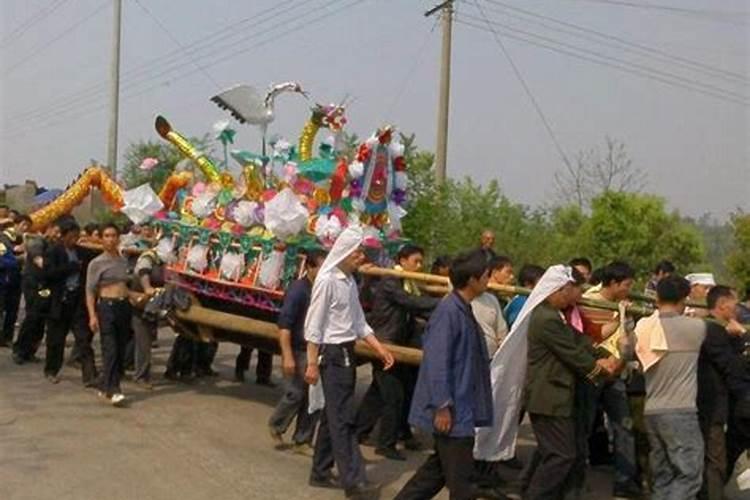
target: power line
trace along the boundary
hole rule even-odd
[[[599,65],[616,69],[628,74],[641,76],[647,79],[663,83],[670,86],[689,90],[717,98],[724,101],[748,106],[749,102],[741,100],[722,94],[701,89],[652,74],[647,71],[635,69],[623,64],[617,64],[609,61],[608,57],[602,56],[594,57],[579,53],[574,50],[565,49],[555,45],[536,41],[527,37],[516,35],[507,31],[497,30],[506,38],[523,42],[527,44],[545,49]],[[491,31],[483,26],[459,19],[457,23],[482,31]]]
[[[40,9],[14,29],[0,41],[0,50],[5,48],[15,40],[20,38],[32,27],[36,24],[42,21],[57,10],[69,0],[53,0],[51,3]]]
[[[213,45],[219,40],[241,34],[237,32],[231,33],[231,29],[238,28],[251,21],[255,22],[243,28],[249,30],[261,24],[310,2],[310,0],[278,11],[280,5],[293,3],[293,0],[285,0],[252,16],[223,27],[209,35],[184,46],[185,52],[175,60],[175,55],[181,52],[179,48],[168,52],[130,70],[124,72],[123,79],[127,85],[132,80],[139,80],[138,76],[144,76],[147,80],[153,67],[158,67],[164,68],[164,64],[169,62],[181,65],[182,61],[178,58],[188,53],[195,54]],[[107,90],[107,82],[100,82],[77,91],[62,98],[56,99],[52,102],[20,113],[9,118],[10,121],[17,121],[23,119],[37,118],[59,110],[76,103],[80,103],[100,94],[104,95]],[[250,31],[251,35],[246,39],[258,34],[256,32]],[[266,19],[267,14],[273,14]],[[189,50],[191,46],[196,49]],[[221,36],[216,37],[217,32]],[[217,40],[211,41],[212,37]]]
[[[8,120],[13,121],[27,121],[47,117],[51,112],[58,113],[63,113],[76,108],[94,98],[105,95],[106,87],[103,83],[75,93],[70,97],[56,102],[50,106],[41,106],[33,110],[16,115]],[[140,67],[135,71],[126,72],[123,86],[127,89],[138,86],[149,81],[154,80],[170,72],[181,69],[184,63],[179,57],[159,66],[162,71],[155,75],[151,70],[151,64],[146,64]],[[243,37],[240,41],[248,40],[258,37],[294,19],[294,18],[275,24],[270,28],[260,31],[251,30],[251,34]],[[266,19],[259,19],[247,28],[252,28],[282,15],[297,7],[292,7],[276,13]],[[312,12],[304,13],[294,17],[304,17]],[[193,52],[199,51],[208,48],[212,43]],[[200,56],[201,58],[209,56],[215,51]],[[234,47],[239,41],[235,41],[230,47]],[[142,77],[135,77],[134,74],[142,74]],[[152,61],[163,60],[164,56]],[[266,9],[266,13],[275,9]],[[343,0],[334,0],[334,3]],[[218,50],[223,51],[224,47]]]
[[[87,21],[103,11],[108,5],[108,1],[105,0],[100,6],[79,20],[51,39],[49,41],[38,46],[28,54],[19,59],[19,61],[6,70],[4,76],[9,76],[18,68],[32,60],[44,50],[73,32]]]
[[[592,37],[585,37],[581,34],[574,33],[569,30],[553,27],[539,21],[530,21],[521,16],[507,12],[507,10],[515,11],[529,17],[546,20],[559,25],[567,27],[579,32],[593,35],[594,39],[599,38],[613,41],[624,46],[619,49],[637,53],[643,53],[648,56],[691,68],[712,76],[721,77],[728,80],[739,80],[746,83],[750,81],[746,75],[722,69],[650,46],[645,44],[634,42],[621,37],[596,30],[560,19],[524,9],[496,0],[485,0],[493,6],[489,7],[497,12],[502,12],[506,15],[528,22],[534,22],[549,29],[570,34],[582,38],[592,40]]]
[[[436,18],[431,28],[427,31],[423,40],[415,53],[413,60],[403,79],[399,85],[392,101],[386,109],[385,115],[381,120],[386,118],[391,113],[398,103],[406,89],[410,81],[413,74],[422,62],[425,49],[438,22],[438,19]]]
[[[550,122],[543,111],[538,101],[520,71],[499,35],[490,22],[478,1],[474,0],[474,4],[480,12],[493,36],[496,43],[504,55],[534,108],[553,144],[565,165],[570,165],[568,158],[555,134]]]
[[[747,11],[720,11],[708,9],[699,9],[682,7],[678,7],[670,5],[657,4],[620,0],[577,0],[592,3],[624,7],[643,10],[686,15],[703,18],[714,21],[735,24],[747,24],[747,22],[737,18],[749,16]]]
[[[135,0],[136,4],[152,19],[173,42],[186,54],[186,56],[190,61],[214,86],[219,87],[219,85],[213,77],[199,64],[195,60],[191,59],[184,46],[155,15],[142,4],[140,0]]]
[[[354,0],[332,11],[325,12],[309,20],[300,19],[301,22],[291,26],[287,29],[269,38],[260,41],[249,47],[243,48],[216,60],[204,66],[204,68],[212,67],[238,55],[271,43],[290,33],[295,32],[321,22],[351,7],[364,2],[366,0]],[[83,109],[73,109],[74,113],[61,119],[38,126],[33,125],[22,130],[15,131],[11,134],[1,137],[5,140],[20,136],[32,131],[36,131],[56,126],[90,114],[98,111],[107,105],[91,102]],[[161,82],[122,98],[123,101],[133,99],[146,94],[165,84]],[[199,70],[190,70],[184,73],[174,76],[174,78],[183,78],[194,74]],[[308,13],[321,12],[319,7]],[[337,3],[342,0],[332,0],[329,4]],[[90,109],[87,108],[92,104],[96,106]]]
[[[551,43],[553,48],[563,51],[560,47],[564,47],[570,55],[572,49],[577,56],[585,55],[606,60],[606,65],[615,66],[648,75],[673,84],[680,83],[684,87],[710,95],[723,97],[748,106],[747,96],[735,93],[708,83],[700,82],[641,64],[617,58],[608,54],[597,52],[542,35],[523,30],[494,21],[492,26],[504,28],[504,35],[509,36],[508,32],[514,32],[524,36],[539,39],[548,44],[542,43],[538,45],[549,48]],[[483,27],[461,19],[462,23],[482,30]],[[475,16],[465,15],[467,17],[481,20]],[[529,42],[529,38],[517,37],[525,41]],[[619,63],[614,65],[611,61]]]

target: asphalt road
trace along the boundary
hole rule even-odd
[[[249,382],[239,383],[232,381],[234,359],[239,347],[222,343],[214,368],[221,372],[218,378],[204,379],[192,385],[176,384],[161,379],[172,336],[166,331],[161,334],[161,347],[155,350],[155,389],[147,392],[125,381],[123,389],[129,398],[128,408],[116,409],[98,399],[94,391],[82,389],[79,370],[65,366],[60,384],[52,385],[43,378],[42,364],[14,365],[7,349],[0,350],[0,500],[106,500],[217,499],[315,499],[343,498],[342,493],[311,488],[306,484],[311,464],[309,458],[273,448],[267,431],[266,422],[282,389],[256,386],[251,366]],[[426,452],[408,452],[408,462],[393,462],[374,455],[371,448],[364,447],[369,479],[384,483],[382,498],[392,498],[426,457]],[[592,472],[590,499],[610,498],[611,473],[605,470]],[[526,427],[520,449],[522,458],[528,454],[532,444]],[[362,393],[369,382],[369,369],[361,369],[359,389]],[[280,374],[275,370],[274,381],[280,382]],[[438,498],[448,499],[444,491]]]

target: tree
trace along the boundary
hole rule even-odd
[[[596,147],[578,153],[572,162],[567,162],[564,169],[559,171],[555,175],[555,181],[557,193],[560,202],[564,205],[573,201],[582,209],[588,208],[593,198],[603,193],[610,192],[639,192],[645,187],[647,177],[645,173],[634,166],[632,160],[627,153],[625,145],[621,141],[606,136],[604,153]]]
[[[587,253],[592,260],[601,264],[618,259],[627,260],[635,269],[645,272],[653,267],[655,263],[663,259],[671,260],[681,272],[688,272],[706,259],[700,234],[692,225],[686,224],[676,212],[668,213],[665,208],[665,201],[657,196],[618,192],[606,192],[592,200],[590,217],[585,222],[581,233],[585,238],[584,249],[588,247]]]
[[[126,189],[131,189],[148,182],[157,193],[174,170],[177,164],[185,158],[173,145],[164,142],[150,141],[139,141],[129,144],[124,154],[124,163],[120,179]],[[208,135],[201,138],[190,138],[190,142],[198,149],[209,155],[212,153],[211,143]],[[144,171],[139,168],[145,158],[156,158],[159,162],[155,168],[149,171]]]
[[[734,214],[731,218],[731,222],[734,240],[732,249],[727,259],[726,263],[727,267],[731,273],[737,286],[744,290],[746,286],[750,285],[750,214],[740,213]]]

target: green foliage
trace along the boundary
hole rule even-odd
[[[440,254],[451,254],[477,247],[480,234],[485,228],[494,230],[497,238],[496,251],[511,256],[517,267],[525,263],[548,265],[567,261],[576,256],[587,256],[598,266],[615,259],[625,259],[645,275],[661,259],[670,259],[686,273],[705,260],[700,232],[693,226],[684,222],[677,213],[667,213],[663,199],[649,195],[608,191],[592,199],[590,215],[576,204],[545,210],[533,209],[511,201],[504,195],[498,182],[493,181],[482,187],[470,179],[448,180],[440,188],[435,185],[432,153],[407,151],[410,180],[410,202],[403,223],[405,235],[426,248],[431,257]]]
[[[662,259],[669,259],[683,272],[687,272],[704,259],[704,252],[700,234],[694,227],[683,222],[677,213],[667,213],[663,199],[652,195],[618,192],[606,192],[592,200],[592,213],[586,222],[588,235],[589,254],[598,264],[617,259],[623,259],[642,272],[647,272],[657,262]]]
[[[126,189],[131,189],[148,182],[156,192],[160,190],[177,165],[184,157],[176,148],[167,142],[159,141],[139,141],[129,145],[124,154],[124,160],[120,180]],[[211,141],[207,135],[201,138],[189,138],[190,142],[198,149],[210,155],[211,151]],[[145,158],[155,158],[159,160],[159,164],[153,169],[149,171],[143,171],[139,167]]]
[[[737,213],[732,216],[731,225],[732,223],[734,240],[733,248],[727,259],[726,265],[735,279],[736,284],[743,290],[750,284],[750,214]]]

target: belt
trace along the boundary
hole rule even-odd
[[[124,303],[128,301],[128,297],[127,296],[125,297],[110,298],[106,297],[100,297],[97,301],[98,304],[106,304],[111,305]]]

